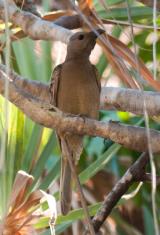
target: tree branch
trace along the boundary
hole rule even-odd
[[[114,107],[116,110],[125,111],[131,112],[138,115],[143,115],[144,113],[144,102],[145,100],[146,108],[147,112],[149,116],[153,116],[160,115],[160,94],[159,92],[145,91],[136,90],[132,89],[120,88],[107,87],[102,89],[101,96],[101,108],[103,109],[107,109],[108,105]]]
[[[83,22],[82,18],[78,15],[73,15],[69,16],[63,16],[54,21],[54,24],[61,26],[68,29],[75,29],[79,28],[83,26]]]
[[[0,94],[3,94],[4,90],[4,81],[7,79],[9,79],[9,84],[12,86],[9,86],[9,93],[11,93],[14,95],[15,88],[17,88],[16,92],[21,94],[21,93],[25,93],[31,96],[39,99],[44,101],[44,104],[50,102],[49,90],[49,86],[41,82],[37,81],[29,80],[24,78],[16,73],[12,70],[10,70],[10,76],[11,77],[7,78],[6,71],[6,66],[2,64],[0,64]]]
[[[52,22],[47,21],[43,20],[39,17],[33,14],[19,9],[16,5],[13,0],[8,0],[9,5],[8,9],[8,13],[10,21],[16,25],[17,25],[22,28],[25,34],[26,34],[31,38],[34,40],[40,40],[38,39],[47,40],[58,40],[65,43],[68,43],[69,39],[73,33],[69,30],[62,27],[57,24],[57,25]],[[0,18],[4,20],[5,20],[5,13],[3,0],[0,0]]]
[[[156,116],[160,115],[160,93],[158,92],[146,91],[141,91],[132,89],[108,87],[104,87],[102,88],[101,97],[101,107],[99,107],[103,110],[108,110],[109,108],[121,111],[126,111],[131,112],[138,115],[143,115],[144,103],[145,99],[147,112],[149,116]],[[23,90],[23,92],[36,98],[36,99],[40,99],[44,104],[50,104],[50,101],[49,86],[40,82],[26,79],[12,71],[10,71],[10,82],[14,84],[19,90]],[[2,95],[4,87],[3,84],[3,80],[6,79],[5,70],[5,66],[1,64],[0,65],[0,69],[1,73],[0,80],[1,85],[0,88],[0,92]],[[10,93],[13,88],[13,86],[10,86]]]
[[[142,176],[141,181],[145,182],[152,183],[152,177],[151,173],[146,173]],[[158,174],[156,177],[156,184],[159,185],[160,183],[160,177]]]
[[[21,81],[20,76],[13,72],[10,72],[9,89],[9,95],[8,99],[25,113],[29,117],[34,121],[46,127],[51,128],[60,129],[63,131],[68,131],[82,135],[99,136],[104,138],[108,138],[117,143],[121,144],[126,147],[134,150],[142,152],[147,151],[148,147],[148,142],[146,133],[146,129],[141,127],[135,127],[127,125],[123,125],[117,122],[100,122],[92,119],[86,118],[84,119],[80,117],[76,116],[63,114],[62,112],[54,112],[49,111],[50,107],[50,102],[49,87],[42,84],[34,82],[28,84],[26,79],[22,79]],[[159,143],[160,141],[160,133],[155,130],[150,130],[152,152],[160,152],[160,147]],[[5,72],[5,67],[2,65],[0,65],[0,92],[3,96],[4,90],[5,79],[7,79],[7,76]]]
[[[112,190],[106,197],[101,207],[97,213],[92,220],[95,231],[96,232],[98,232],[100,228],[108,216],[111,212],[114,207],[120,199],[127,191],[132,184],[136,181],[138,181],[142,178],[145,173],[145,168],[147,164],[149,161],[149,157],[147,153],[143,153],[139,158],[127,171],[124,175],[116,184]]]

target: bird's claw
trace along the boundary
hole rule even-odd
[[[78,115],[70,113],[66,113],[65,116],[67,117],[76,118],[74,117],[79,117],[83,119],[83,120],[85,124],[85,120],[86,116],[82,114],[78,114]]]
[[[118,123],[117,124],[121,122],[119,121],[113,120],[109,120],[110,123],[116,123],[114,124]]]

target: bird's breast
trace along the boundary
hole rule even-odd
[[[64,63],[63,66],[61,73],[58,90],[57,105],[63,112],[65,112],[79,115],[79,114],[93,118],[98,118],[98,114],[100,98],[100,94],[96,79],[97,79],[91,64],[87,62],[86,63],[82,63],[68,62],[69,63]]]

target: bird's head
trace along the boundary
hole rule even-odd
[[[103,33],[105,32],[104,30],[99,28],[100,29],[95,29],[94,31],[86,32],[78,32],[71,36],[67,49],[67,57],[71,58],[80,57],[83,55],[87,57],[89,57],[90,54],[96,43],[96,39]]]

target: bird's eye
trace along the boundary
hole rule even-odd
[[[79,40],[83,40],[84,39],[84,35],[82,34],[81,33],[78,37]]]

